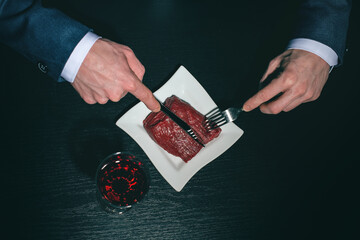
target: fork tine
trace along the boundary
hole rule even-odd
[[[216,115],[222,112],[220,110],[218,107],[215,107],[215,108],[208,112],[205,116],[206,118],[210,118],[211,116]]]
[[[205,115],[205,119],[204,122],[207,123],[210,121],[215,121],[215,122],[219,120],[219,119],[223,117],[223,113],[221,111],[218,107],[216,107]]]
[[[218,123],[212,128],[214,129],[218,128],[226,124],[227,123],[229,123],[225,120],[220,123]]]
[[[217,128],[222,126],[237,119],[240,113],[244,110],[240,108],[230,107],[224,111],[220,111],[220,109],[216,108],[209,112],[209,113],[205,115],[205,119],[203,125],[207,131],[210,131]]]
[[[210,121],[214,122],[223,121],[221,120],[226,118],[224,116],[223,113],[219,113],[218,115],[214,116],[208,118],[209,122]]]
[[[225,117],[223,117],[219,118],[219,119],[215,121],[208,119],[208,120],[204,125],[205,129],[209,131],[210,131],[219,127],[223,125],[227,122]]]
[[[204,147],[206,146],[199,140],[199,139],[192,129],[190,129],[186,131],[191,135],[191,136],[194,140]]]
[[[224,113],[217,107],[213,109],[205,115],[204,126],[207,131],[210,131],[222,126],[228,122],[226,117]]]
[[[212,124],[214,125],[208,125],[206,128],[207,131],[209,132],[216,129],[216,128],[221,127],[216,124]]]
[[[227,122],[225,118],[223,118],[217,121],[209,121],[207,125],[204,127],[208,130],[210,130],[215,129],[227,123]]]

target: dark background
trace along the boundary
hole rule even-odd
[[[132,96],[128,95],[118,103],[109,103],[105,105],[86,105],[69,83],[58,83],[44,75],[34,65],[6,46],[0,45],[1,111],[2,140],[1,149],[1,202],[2,232],[6,239],[359,239],[359,173],[359,81],[358,74],[360,53],[358,32],[359,26],[358,7],[353,5],[348,38],[348,48],[343,65],[333,71],[319,99],[315,102],[304,104],[289,113],[281,113],[275,116],[265,115],[256,110],[242,116],[236,123],[246,132],[228,151],[197,173],[180,193],[176,192],[160,175],[137,144],[114,124],[118,117],[138,101]],[[73,1],[45,1],[46,6],[56,7],[92,28],[99,35],[130,46],[147,69],[143,82],[154,91],[167,81],[180,65],[184,65],[198,80],[221,107],[239,106],[257,90],[259,80],[270,60],[283,51],[291,33],[297,2],[245,1],[241,7],[236,1]],[[111,216],[102,211],[96,202],[94,176],[98,161],[115,151],[130,151],[148,165],[151,177],[151,189],[143,202],[123,216]]]

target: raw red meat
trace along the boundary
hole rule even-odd
[[[144,127],[152,139],[159,145],[168,152],[183,159],[186,162],[192,159],[202,148],[202,146],[189,136],[185,131],[166,115],[162,111],[155,113],[153,112],[148,115],[143,122]],[[192,107],[191,105],[174,95],[167,98],[164,104],[167,107],[190,126],[203,144],[206,144],[219,135],[221,131],[220,127],[211,131],[207,131],[203,126],[204,116]]]

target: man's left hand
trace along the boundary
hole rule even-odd
[[[282,111],[287,112],[304,103],[316,100],[319,96],[329,76],[329,65],[320,57],[312,53],[303,50],[293,49],[289,49],[271,61],[265,73],[260,81],[264,81],[268,76],[276,70],[280,70],[279,76],[274,79],[265,87],[258,92],[244,103],[243,108],[244,111],[250,111],[260,106],[261,112],[268,114],[277,114]],[[267,102],[279,94],[282,94],[273,101]]]

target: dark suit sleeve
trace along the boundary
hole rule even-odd
[[[36,65],[40,70],[46,73],[51,77],[58,81],[63,81],[60,77],[61,72],[65,64],[71,53],[77,44],[90,29],[65,15],[58,10],[45,8],[41,5],[41,1],[29,0],[0,0],[0,41],[14,49],[23,55]]]
[[[338,55],[340,64],[342,63],[344,55],[346,42],[346,37],[348,29],[350,11],[351,9],[351,0],[307,0],[302,3],[298,17],[297,26],[295,29],[294,38],[309,38],[320,42],[332,48]]]

